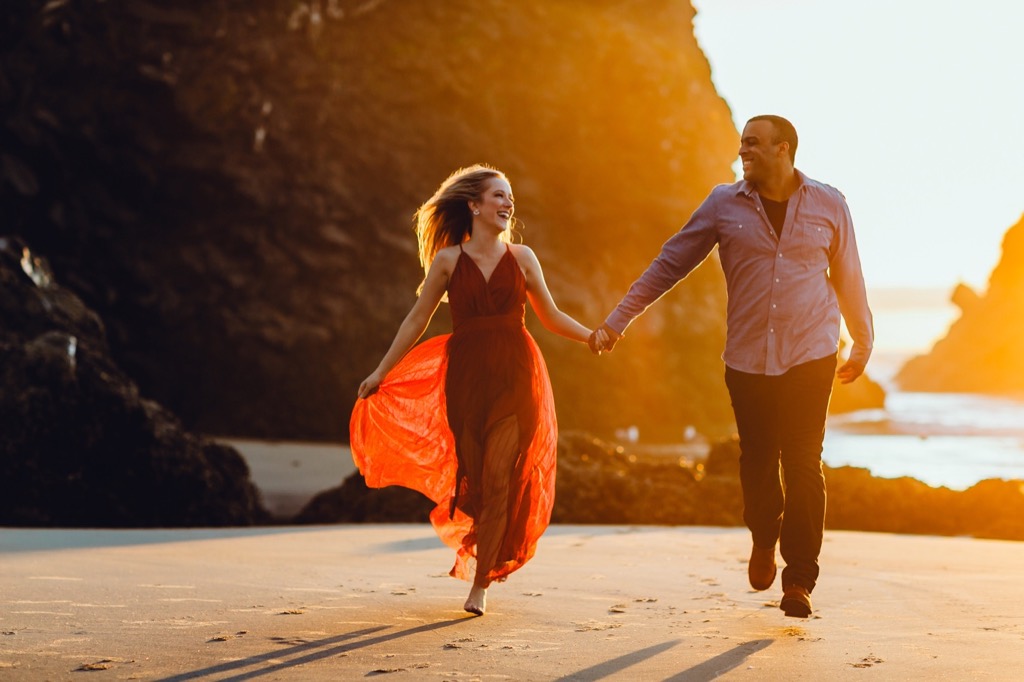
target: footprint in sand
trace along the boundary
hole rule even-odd
[[[885,661],[871,654],[870,654],[857,663],[849,663],[850,666],[857,668],[868,668]]]
[[[590,621],[583,623],[574,623],[577,625],[576,632],[600,631],[614,629],[621,627],[622,623],[607,623],[595,621]]]

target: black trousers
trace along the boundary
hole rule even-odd
[[[740,473],[744,504],[744,521],[751,532],[754,545],[763,548],[774,547],[778,541],[785,566],[782,575],[783,588],[796,583],[813,591],[819,572],[818,559],[822,543],[826,498],[826,490],[821,461],[825,422],[837,360],[834,355],[795,366],[781,376],[750,374],[727,368],[725,377],[735,415],[740,441]]]

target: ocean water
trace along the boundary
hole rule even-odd
[[[831,466],[851,465],[868,468],[874,475],[884,477],[910,476],[929,484],[961,490],[988,478],[1024,479],[1024,400],[967,394],[903,392],[893,380],[901,366],[913,355],[926,353],[937,339],[943,337],[960,312],[949,300],[950,292],[940,289],[893,289],[868,292],[875,320],[876,344],[867,373],[887,389],[886,409],[830,416],[822,459]]]
[[[849,465],[868,468],[874,475],[889,478],[909,476],[931,485],[963,490],[982,480],[992,478],[1024,480],[1024,400],[965,394],[931,393],[911,393],[890,389],[884,410],[867,410],[830,417],[824,445],[823,460],[830,466]]]

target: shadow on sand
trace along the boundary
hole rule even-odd
[[[774,640],[764,639],[751,641],[739,645],[730,650],[668,678],[664,682],[702,682],[712,680],[742,664],[749,656],[769,646]],[[579,682],[599,680],[620,672],[631,666],[638,664],[678,645],[681,640],[673,640],[627,654],[559,678],[557,682]]]
[[[749,656],[768,647],[775,640],[767,639],[748,641],[738,645],[732,649],[666,679],[665,682],[700,682],[712,680],[742,664]]]
[[[170,677],[160,678],[160,682],[179,682],[217,676],[218,682],[226,682],[247,680],[274,673],[322,659],[340,655],[350,651],[447,627],[471,619],[471,617],[462,617],[454,619],[426,624],[412,628],[362,639],[386,629],[390,626],[378,626],[318,640],[307,642],[238,660],[223,663],[197,670],[183,672]],[[247,671],[243,669],[263,664],[272,660],[273,664]],[[239,671],[235,675],[219,677],[233,671]],[[279,659],[293,657],[285,661]]]
[[[635,651],[559,678],[557,682],[581,682],[602,679],[655,656],[679,644],[681,640],[673,640]]]

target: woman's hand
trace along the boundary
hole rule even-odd
[[[381,382],[382,378],[376,370],[360,384],[357,395],[359,399],[364,399],[370,396],[377,391]]]
[[[605,324],[603,324],[593,331],[588,340],[588,345],[593,353],[599,355],[603,352],[611,352],[621,336]]]

